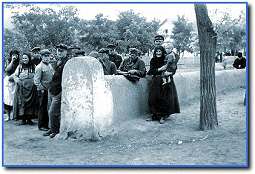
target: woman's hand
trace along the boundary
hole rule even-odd
[[[8,79],[9,82],[14,82],[14,79],[11,75]]]
[[[21,84],[21,80],[18,78],[14,78],[15,83],[20,85]]]
[[[165,77],[166,76],[168,76],[172,75],[172,72],[169,72],[168,71],[164,72]]]

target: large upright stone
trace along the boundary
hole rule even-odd
[[[75,139],[84,140],[91,139],[93,140],[98,139],[102,136],[109,134],[112,130],[112,122],[113,104],[111,91],[106,88],[104,78],[103,70],[101,65],[96,59],[92,57],[87,56],[85,57],[79,57],[73,58],[67,62],[64,68],[62,80],[62,93],[61,114],[61,118],[60,137],[64,138],[66,139],[70,137]]]

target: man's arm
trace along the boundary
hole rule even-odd
[[[34,79],[34,83],[36,86],[38,91],[42,90],[45,88],[41,85],[42,71],[42,67],[40,66],[36,66],[35,71]]]
[[[138,69],[138,70],[135,69],[128,71],[131,75],[132,74],[136,75],[140,77],[145,77],[146,73],[145,63],[141,60],[140,62],[139,60]]]
[[[233,68],[234,67],[237,69],[239,69],[239,66],[236,58],[233,64]]]

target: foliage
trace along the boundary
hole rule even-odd
[[[7,59],[9,55],[10,51],[16,49],[16,50],[25,51],[29,49],[29,43],[27,42],[25,36],[21,34],[8,29],[5,29],[4,32],[4,41],[5,45],[4,50],[4,56],[6,59],[4,60],[8,60]],[[5,61],[5,67],[7,62]]]
[[[84,28],[80,31],[80,35],[82,35],[81,42],[85,44],[91,45],[94,49],[98,50],[100,48],[104,47],[108,44],[115,41],[118,37],[118,33],[116,32],[116,28],[113,21],[110,20],[103,16],[103,14],[100,14],[96,15],[94,20],[88,21],[83,21]],[[85,37],[84,35],[85,33]]]
[[[139,15],[141,14],[136,14],[133,10],[129,10],[120,13],[116,22],[117,30],[118,28],[119,37],[118,44],[119,42],[119,47],[120,51],[125,52],[126,52],[129,47],[135,47],[142,51],[144,53],[148,52],[149,49],[152,49],[153,45],[153,37],[156,33],[159,27],[159,21],[154,20],[151,22],[147,22],[145,17],[141,16]]]
[[[219,17],[220,16],[222,16],[218,19],[215,19],[213,23],[218,37],[217,50],[221,52],[226,52],[231,50],[238,51],[243,50],[246,46],[246,26],[245,15],[243,11],[241,13],[238,17],[232,17],[229,12],[228,10],[222,11],[217,10],[213,14],[217,13]]]
[[[30,45],[31,48],[39,45],[43,45],[46,47],[52,47],[64,41],[66,44],[71,44],[73,39],[73,31],[78,25],[79,19],[77,16],[77,10],[72,7],[65,7],[58,11],[56,11],[50,8],[42,9],[38,7],[32,6],[29,11],[22,14],[16,12],[16,14],[12,17],[14,22],[15,28],[19,33],[23,34]]]
[[[177,21],[175,21],[173,22],[174,26],[172,32],[171,38],[173,41],[174,48],[178,49],[177,50],[177,54],[180,56],[181,53],[184,53],[184,51],[191,52],[191,53],[193,52],[192,45],[193,40],[192,38],[193,24],[186,19],[185,18],[184,16],[180,16],[178,15]]]
[[[118,45],[117,51],[122,52],[127,52],[127,47],[136,47],[145,53],[146,52],[153,47],[153,37],[158,29],[159,25],[159,21],[147,22],[145,17],[135,13],[131,10],[120,13],[117,20],[115,21],[110,20],[102,14],[97,14],[93,20],[84,20],[79,18],[78,10],[73,7],[66,7],[57,9],[47,8],[40,8],[35,5],[25,5],[13,6],[6,6],[6,8],[17,9],[12,17],[12,20],[14,25],[14,29],[5,31],[5,49],[7,53],[15,46],[21,50],[28,50],[36,46],[52,48],[60,43],[64,43],[68,45],[74,45],[79,46],[88,53],[93,50],[97,50],[111,43]],[[23,8],[26,8],[26,12],[22,13],[18,11]]]

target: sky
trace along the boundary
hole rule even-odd
[[[131,9],[133,9],[136,13],[140,13],[142,16],[146,17],[149,22],[154,19],[158,19],[163,22],[165,19],[169,19],[169,21],[173,21],[177,19],[177,15],[185,15],[189,20],[195,21],[195,15],[194,8],[193,4],[179,4],[181,3],[175,4],[86,4],[71,4],[73,6],[77,8],[79,12],[79,16],[80,18],[89,20],[94,18],[96,14],[101,13],[109,19],[113,20],[117,20],[118,15],[121,11],[125,11]],[[229,11],[231,15],[235,17],[240,14],[241,10],[245,11],[245,4],[207,4],[209,12],[217,9]],[[4,24],[7,28],[11,27],[11,20],[12,10],[8,9],[4,10]],[[70,4],[36,4],[42,8],[49,8],[58,9],[62,7],[66,6]],[[23,13],[26,9],[19,9],[19,13]],[[211,15],[211,17],[215,17],[215,15]]]

